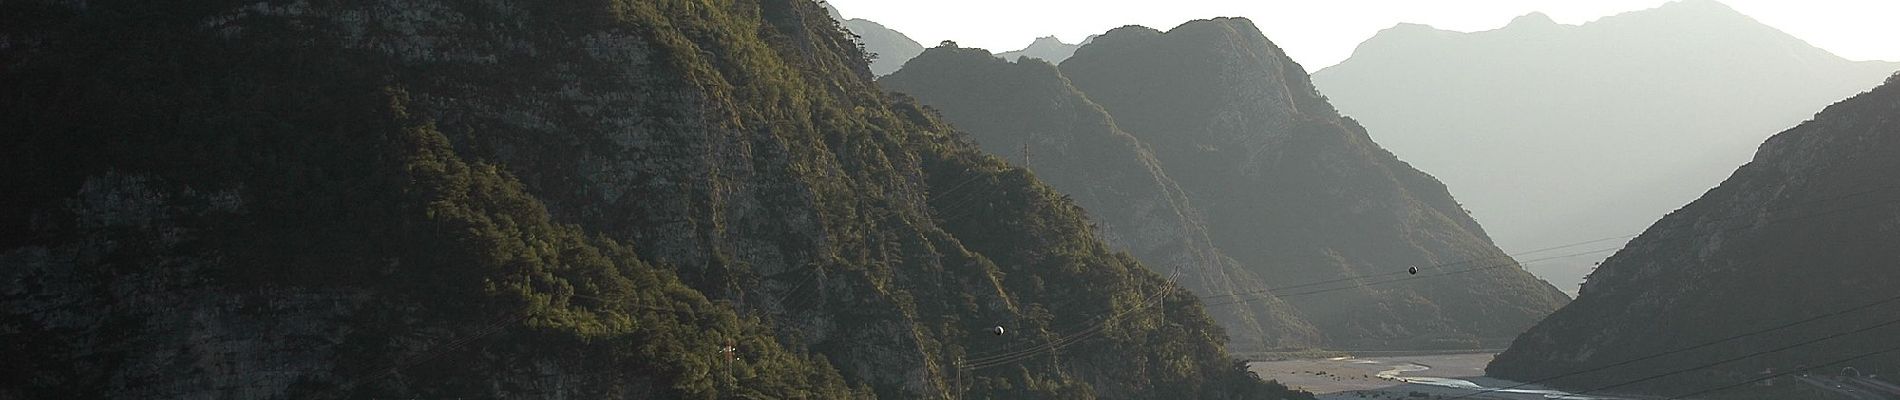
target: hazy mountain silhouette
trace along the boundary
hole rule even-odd
[[[1246,268],[1275,283],[1329,282],[1277,293],[1326,335],[1330,346],[1338,348],[1405,348],[1501,345],[1567,300],[1562,293],[1523,270],[1491,243],[1477,223],[1465,214],[1437,180],[1405,164],[1372,142],[1357,122],[1340,117],[1308,81],[1306,73],[1244,18],[1191,21],[1166,33],[1139,26],[1121,27],[1096,38],[1060,66],[1073,84],[1112,115],[1117,126],[1145,142],[1194,205],[1205,211],[1208,230],[1215,244]],[[1415,278],[1405,272],[1414,265],[1422,270]]]
[[[872,54],[870,69],[872,73],[879,76],[886,75],[901,68],[905,62],[921,53],[925,49],[922,45],[901,32],[886,27],[876,22],[860,18],[845,19],[839,10],[827,2],[819,1],[833,19],[840,22],[850,32],[859,36],[859,41],[863,46],[864,50]]]
[[[1263,280],[1215,247],[1207,232],[1203,217],[1141,141],[1120,130],[1106,112],[1073,87],[1054,65],[1032,58],[1014,64],[973,48],[939,47],[927,50],[901,70],[878,81],[886,88],[914,96],[919,102],[941,111],[946,120],[969,134],[986,150],[1027,168],[1088,211],[1102,237],[1115,247],[1125,249],[1159,274],[1181,269],[1180,283],[1203,296],[1242,294],[1289,282]],[[1239,297],[1244,303],[1211,308],[1210,313],[1228,331],[1231,350],[1245,352],[1314,347],[1320,339],[1313,327],[1298,318],[1290,306],[1270,295]]]
[[[1894,263],[1900,256],[1900,148],[1900,74],[1878,88],[1832,105],[1812,119],[1767,140],[1753,159],[1699,199],[1666,216],[1601,265],[1582,288],[1580,297],[1520,337],[1488,367],[1490,375],[1523,380],[1539,379],[1612,364],[1782,326],[1787,328],[1654,359],[1556,379],[1557,384],[1575,389],[1602,386],[1783,347],[1836,334],[1848,335],[1626,387],[1664,395],[1679,395],[1760,376],[1768,367],[1784,373],[1801,366],[1826,368],[1815,373],[1833,373],[1850,366],[1885,376],[1900,372],[1900,353],[1869,354],[1893,346],[1900,329],[1892,326],[1850,334],[1900,317],[1900,301],[1890,301],[1900,283]],[[1875,306],[1806,323],[1790,324],[1871,304]],[[1828,362],[1863,354],[1870,356],[1843,365]],[[1772,390],[1745,386],[1751,391]]]
[[[1039,59],[1052,63],[1059,63],[1072,56],[1077,49],[1093,40],[1096,36],[1092,35],[1078,44],[1069,44],[1061,42],[1058,38],[1051,36],[1038,38],[1029,45],[1023,49],[995,54],[996,56],[1009,61],[1015,61],[1022,57],[1027,57]]]
[[[1350,59],[1314,74],[1314,83],[1344,113],[1365,123],[1378,141],[1409,162],[1442,178],[1507,251],[1519,252],[1630,234],[1665,212],[1686,203],[1748,157],[1754,145],[1773,132],[1798,122],[1820,107],[1872,85],[1897,68],[1895,63],[1846,61],[1713,1],[1688,0],[1614,16],[1577,26],[1557,24],[1541,13],[1522,16],[1501,29],[1464,34],[1409,23],[1390,28],[1361,44]],[[1529,268],[1570,292],[1592,265],[1608,252],[1532,264]],[[1613,248],[1621,239],[1598,244],[1520,257],[1537,258]]]

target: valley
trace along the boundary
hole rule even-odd
[[[1596,394],[1580,395],[1541,386],[1483,376],[1483,368],[1495,356],[1493,352],[1406,356],[1358,357],[1347,356],[1326,358],[1252,362],[1249,369],[1265,378],[1274,379],[1292,388],[1313,392],[1322,400],[1373,399],[1447,399],[1455,398],[1501,400],[1559,399],[1578,400],[1648,400],[1640,396]]]

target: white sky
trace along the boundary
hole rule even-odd
[[[999,52],[1020,49],[1037,37],[1054,35],[1071,44],[1122,25],[1143,25],[1165,31],[1188,20],[1224,16],[1240,16],[1252,19],[1266,35],[1310,71],[1333,65],[1350,56],[1356,45],[1381,30],[1404,21],[1459,31],[1478,31],[1498,28],[1517,16],[1540,10],[1560,23],[1579,24],[1617,13],[1661,6],[1666,0],[1021,0],[827,0],[847,18],[865,18],[902,32],[928,47],[944,40],[955,40],[963,47],[979,47]],[[1721,0],[1736,10],[1850,60],[1900,60],[1900,7],[1898,0]]]

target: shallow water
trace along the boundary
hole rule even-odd
[[[1579,395],[1556,390],[1523,388],[1502,389],[1494,387],[1488,387],[1465,379],[1434,377],[1414,377],[1402,376],[1403,373],[1425,371],[1431,368],[1426,365],[1408,362],[1398,364],[1378,373],[1378,377],[1407,383],[1467,390],[1538,395],[1548,399],[1571,400],[1620,400],[1622,398]],[[1351,360],[1352,363],[1386,364],[1383,362],[1368,360]],[[1516,382],[1496,380],[1507,384],[1502,386],[1516,386]]]

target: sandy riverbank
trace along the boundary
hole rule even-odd
[[[1494,356],[1488,353],[1364,358],[1341,357],[1337,358],[1259,362],[1251,364],[1251,369],[1265,379],[1276,380],[1291,387],[1319,394],[1319,399],[1398,399],[1427,400],[1435,398],[1447,398],[1478,393],[1484,389],[1510,386],[1517,383],[1482,377],[1484,367]],[[1472,399],[1519,400],[1561,398],[1576,399],[1614,399],[1609,397],[1582,396],[1578,397],[1548,397],[1547,388],[1529,386],[1515,389],[1519,393],[1495,392],[1468,397]],[[1430,382],[1434,384],[1407,383],[1412,382]],[[1414,393],[1424,396],[1415,398]]]

